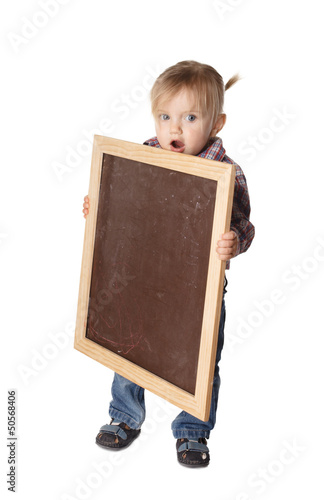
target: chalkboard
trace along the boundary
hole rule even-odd
[[[95,135],[89,192],[91,210],[86,223],[75,341],[76,348],[129,379],[167,399],[181,408],[203,419],[208,419],[225,264],[216,257],[216,240],[229,226],[235,172],[230,165]]]

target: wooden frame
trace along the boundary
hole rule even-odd
[[[228,164],[177,153],[100,136],[94,136],[89,192],[91,208],[86,221],[79,293],[74,347],[78,350],[139,385],[164,398],[173,404],[202,420],[208,420],[209,415],[217,342],[218,329],[221,307],[225,267],[226,263],[217,257],[216,244],[221,234],[229,230],[231,217],[235,175],[235,166]],[[127,159],[157,167],[217,181],[217,189],[211,233],[210,249],[208,249],[209,261],[202,320],[195,389],[193,394],[160,377],[88,338],[86,334],[89,306],[89,297],[92,273],[101,178],[103,166],[103,159],[106,154],[119,158]]]

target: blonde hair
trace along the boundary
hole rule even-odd
[[[180,62],[166,69],[156,80],[151,90],[151,104],[153,116],[156,113],[158,105],[162,100],[165,101],[173,97],[185,88],[193,92],[197,100],[198,109],[203,113],[212,113],[213,120],[216,121],[218,115],[223,112],[224,98],[224,93],[240,79],[239,74],[234,75],[224,86],[223,77],[211,66],[194,61],[188,61]]]

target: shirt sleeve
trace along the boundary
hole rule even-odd
[[[231,229],[238,235],[238,246],[236,256],[246,251],[250,246],[255,234],[255,229],[253,225],[250,221],[250,202],[247,184],[243,171],[237,164],[236,167],[236,173],[234,191],[234,195],[231,222]]]

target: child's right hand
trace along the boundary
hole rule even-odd
[[[86,218],[89,212],[89,210],[90,204],[88,195],[87,194],[84,198],[83,209],[84,218]]]

